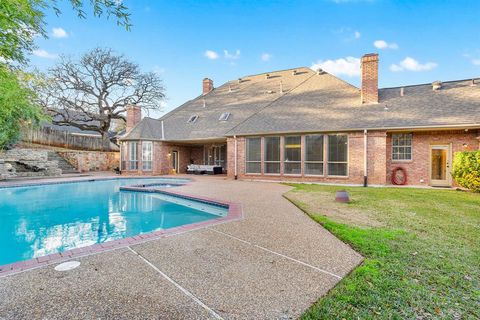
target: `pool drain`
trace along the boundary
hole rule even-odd
[[[58,265],[54,268],[57,271],[69,271],[74,269],[78,267],[81,263],[78,261],[67,261],[69,262],[62,263]]]

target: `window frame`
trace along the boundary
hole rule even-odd
[[[138,162],[138,141],[129,141],[129,149],[128,166],[128,170],[131,171],[135,171],[139,169]],[[135,155],[135,159],[132,158],[133,155]],[[135,148],[131,148],[134,144]],[[132,164],[134,164],[136,165],[132,167]],[[135,150],[135,152],[132,152],[132,150]]]
[[[303,169],[303,175],[305,176],[318,177],[325,177],[326,175],[326,169],[325,171],[326,163],[326,156],[325,149],[326,143],[325,134],[307,134],[309,135],[304,135],[304,148]],[[308,161],[307,158],[307,137],[309,136],[321,136],[322,138],[322,160],[320,161]],[[306,166],[309,163],[321,163],[322,165],[322,174],[315,174],[307,173]]]
[[[326,177],[341,178],[349,178],[349,165],[350,161],[349,150],[349,135],[346,133],[334,133],[332,134],[327,134],[324,136],[328,139],[326,139],[326,144],[324,140],[324,143],[325,151],[324,157],[326,164],[326,173],[324,167],[324,173]],[[346,145],[347,147],[346,152],[347,158],[346,156],[346,161],[330,161],[329,158],[329,149],[330,145],[329,138],[331,136],[346,136]],[[330,163],[335,164],[346,164],[346,175],[333,175],[329,174],[329,165]]]
[[[298,135],[289,135],[283,136],[283,149],[282,147],[282,143],[280,143],[280,146],[282,150],[280,151],[281,155],[283,150],[283,160],[282,158],[280,159],[283,164],[280,169],[281,173],[282,174],[288,176],[302,176],[302,135],[300,134]],[[286,140],[290,137],[298,137],[300,146],[298,147],[299,151],[300,160],[296,161],[286,161],[286,155],[287,147]],[[285,170],[285,165],[287,164],[299,164],[299,168],[300,172],[298,173],[286,173]]]
[[[151,141],[142,141],[142,170],[145,171],[153,171],[153,142]],[[145,155],[145,151],[144,146],[147,146],[145,145],[150,145],[150,152],[149,157],[150,155],[150,160],[146,160],[144,156]],[[146,168],[145,165],[146,163],[150,163],[150,164],[149,168]]]
[[[191,115],[187,121],[188,124],[192,124],[196,122],[198,120],[199,116],[197,115]]]
[[[392,163],[399,163],[412,162],[413,160],[413,133],[408,133],[402,132],[404,133],[399,132],[401,133],[392,133],[391,138],[391,157]],[[394,159],[394,153],[395,155],[394,149],[397,148],[410,148],[410,159]],[[394,146],[394,136],[396,135],[400,135],[404,136],[409,135],[410,137],[410,145],[400,145]]]
[[[282,136],[276,136],[269,136],[263,137],[263,146],[264,144],[263,151],[263,158],[262,171],[264,175],[278,176],[282,175],[282,148],[283,150],[282,141]],[[270,138],[278,138],[278,157],[278,161],[271,161],[266,160],[267,150],[267,144],[266,140]],[[276,164],[277,162],[279,166],[279,170],[278,173],[267,173],[265,169],[267,164]]]
[[[262,167],[263,169],[262,158],[262,147],[263,141],[262,137],[247,137],[245,140],[245,174],[252,175],[262,175],[263,172]],[[258,160],[249,160],[249,140],[253,140],[251,139],[258,139],[260,143],[260,159]],[[260,168],[259,172],[248,172],[248,164],[251,163],[256,163],[260,164]]]

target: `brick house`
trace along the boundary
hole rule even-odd
[[[378,54],[367,54],[361,58],[361,89],[319,69],[315,71],[304,67],[243,77],[214,88],[212,80],[204,78],[202,95],[180,106],[159,119],[145,118],[141,121],[141,110],[133,105],[127,110],[127,134],[121,138],[121,168],[125,174],[154,175],[185,172],[188,164],[208,164],[222,166],[228,177],[241,179],[282,180],[381,185],[390,184],[394,170],[397,177],[406,172],[406,184],[415,185],[449,186],[453,184],[449,170],[453,155],[457,151],[480,149],[480,85],[473,79],[378,89]]]

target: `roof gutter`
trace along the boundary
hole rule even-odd
[[[334,133],[343,132],[351,132],[368,130],[369,131],[415,131],[438,130],[445,130],[454,129],[458,130],[463,129],[480,129],[480,123],[474,123],[472,124],[446,125],[417,126],[405,127],[382,127],[360,128],[356,128],[336,130],[317,130],[287,131],[267,132],[245,133],[246,134],[238,133],[234,134],[237,136],[246,136],[269,135],[282,134],[303,133],[307,133],[330,132]],[[233,134],[227,134],[226,137],[233,137]]]

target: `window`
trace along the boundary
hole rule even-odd
[[[219,119],[219,121],[227,121],[230,115],[230,113],[226,112],[224,113],[222,113]]]
[[[324,135],[306,135],[305,138],[305,166],[304,170],[306,175],[323,175],[324,169],[324,154],[323,150],[324,146]]]
[[[136,142],[129,142],[129,170],[137,170],[138,168],[138,147],[137,149],[138,143]]]
[[[348,162],[348,140],[347,135],[328,135],[328,175],[337,176],[347,176]]]
[[[301,175],[301,136],[286,136],[284,142],[285,140],[284,151],[284,174],[294,174]]]
[[[151,141],[143,141],[142,144],[142,160],[143,170],[151,171],[152,169],[152,157],[153,145]]]
[[[246,158],[246,173],[261,173],[261,138],[258,137],[254,138],[246,138],[247,147],[246,153],[247,151]]]
[[[195,123],[198,118],[198,117],[197,115],[193,115],[188,119],[187,123]]]
[[[264,163],[264,173],[269,174],[280,174],[280,137],[265,137]]]
[[[392,134],[392,160],[412,160],[412,136],[411,132],[406,134]]]

